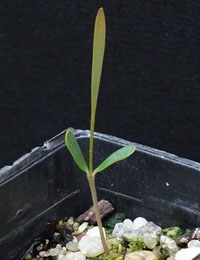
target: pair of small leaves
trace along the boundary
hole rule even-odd
[[[113,153],[106,159],[91,173],[89,173],[89,170],[86,162],[80,148],[76,139],[71,129],[68,129],[65,136],[65,143],[74,160],[79,168],[83,171],[88,174],[95,175],[95,174],[104,170],[113,164],[117,162],[125,159],[131,155],[135,150],[135,146],[133,145],[132,144],[119,149]]]

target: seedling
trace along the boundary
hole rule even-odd
[[[109,251],[107,247],[103,231],[102,224],[97,202],[97,196],[95,182],[95,178],[96,174],[104,170],[113,164],[126,158],[130,156],[135,150],[135,146],[131,144],[125,147],[121,148],[113,153],[98,166],[97,168],[93,169],[93,146],[94,134],[95,120],[96,110],[99,88],[103,62],[105,46],[106,27],[104,11],[103,8],[100,8],[97,13],[94,30],[93,49],[92,69],[91,82],[91,107],[90,130],[89,158],[89,164],[88,166],[83,155],[76,139],[72,131],[68,129],[65,136],[65,142],[68,149],[77,165],[82,171],[86,173],[90,188],[98,226],[103,247],[106,253],[109,254]]]

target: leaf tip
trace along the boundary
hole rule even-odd
[[[65,141],[67,139],[71,131],[71,129],[69,127],[66,131],[65,136]]]
[[[69,145],[70,147],[70,140],[73,135],[73,132],[71,128],[69,128],[66,130],[65,137],[65,144],[68,149],[69,150],[70,150]]]
[[[100,16],[104,21],[105,19],[105,15],[103,7],[100,7],[97,12],[97,20]]]
[[[132,144],[130,146],[131,150],[131,154],[135,152],[136,148],[136,146]]]
[[[102,8],[101,6],[98,10],[98,12],[104,12],[103,6]]]

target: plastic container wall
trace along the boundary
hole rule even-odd
[[[20,258],[36,236],[40,233],[46,223],[50,220],[58,219],[67,216],[77,216],[89,207],[92,203],[86,177],[73,162],[64,144],[64,131],[62,133],[48,141],[41,147],[36,148],[18,160],[11,166],[4,167],[0,171],[0,251],[1,260],[16,260]],[[112,166],[104,172],[97,174],[96,182],[99,199],[104,198],[113,203],[116,211],[126,213],[127,217],[132,218],[142,216],[164,227],[177,225],[183,227],[191,227],[200,225],[200,195],[199,191],[200,175],[200,164],[192,161],[180,158],[174,155],[144,146],[136,144],[136,152],[129,158]],[[94,164],[98,165],[105,157],[118,148],[131,142],[114,137],[96,133],[95,140]],[[89,131],[74,130],[86,158],[88,154]]]

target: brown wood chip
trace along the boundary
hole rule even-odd
[[[76,221],[80,223],[87,222],[88,222],[93,225],[97,223],[96,218],[95,212],[94,211],[94,207],[92,206],[85,212],[76,219]],[[98,206],[100,213],[100,215],[102,219],[114,211],[114,209],[112,205],[109,201],[105,200],[102,200],[98,202]]]

